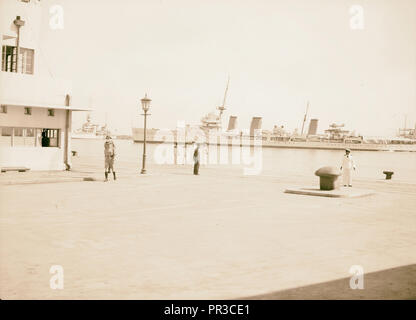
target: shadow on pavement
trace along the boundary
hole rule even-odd
[[[350,277],[332,281],[290,289],[254,296],[241,298],[239,299],[266,300],[317,299],[389,299],[416,299],[416,264],[405,266],[364,274],[364,289],[351,289],[349,284],[350,282]]]

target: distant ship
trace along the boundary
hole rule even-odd
[[[416,124],[414,129],[406,128],[399,129],[398,137],[400,137],[406,139],[416,139]]]
[[[101,126],[97,124],[93,124],[91,120],[91,115],[89,114],[88,113],[87,118],[85,123],[83,123],[82,127],[72,132],[71,138],[76,139],[104,139],[106,135],[111,135],[111,134],[107,127],[107,124]]]
[[[344,129],[344,124],[337,124],[333,123],[324,132],[324,134],[309,133],[305,135],[290,134],[279,132],[275,132],[263,131],[263,141],[262,146],[267,147],[298,148],[307,149],[316,149],[339,150],[346,149],[366,151],[407,151],[416,152],[416,138],[413,139],[401,137],[393,137],[389,138],[379,137],[367,137],[355,134],[354,132]],[[310,122],[318,120],[314,119]]]

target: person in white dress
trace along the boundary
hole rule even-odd
[[[346,152],[344,156],[342,164],[340,169],[341,169],[343,177],[343,182],[344,186],[352,187],[352,174],[353,170],[357,170],[353,159],[351,155],[351,151],[348,149],[346,149]]]

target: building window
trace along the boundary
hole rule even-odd
[[[3,45],[2,50],[2,71],[16,72],[16,57],[17,53],[16,52],[16,47]]]
[[[17,137],[23,137],[23,128],[14,128],[14,136]]]
[[[51,117],[55,116],[55,114],[54,109],[48,109],[48,116],[52,116]]]
[[[13,146],[17,146],[21,147],[22,146],[31,147],[35,146],[36,141],[35,140],[34,133],[34,129],[32,128],[28,128],[16,127],[14,128],[13,139]]]
[[[27,115],[31,115],[32,113],[32,111],[30,107],[25,107],[24,110],[24,114]]]
[[[25,131],[25,137],[34,137],[35,135],[35,129],[33,128],[26,128]]]
[[[0,108],[0,113],[7,113],[7,106],[5,105],[1,105]]]
[[[34,64],[34,49],[20,48],[20,54],[21,56],[19,60],[19,69],[21,73],[28,74],[33,74]]]
[[[59,145],[59,129],[43,129],[42,132],[42,147],[58,147]]]
[[[1,136],[12,136],[13,128],[9,127],[2,127],[1,130]]]
[[[60,129],[41,129],[37,128],[7,127],[0,127],[0,146],[12,146],[23,147],[59,147],[60,139]]]
[[[15,72],[27,74],[33,74],[34,70],[34,50],[32,49],[24,48],[20,47],[19,59],[19,63],[17,64],[17,46],[10,46],[4,45],[2,48],[2,71],[11,72]]]
[[[2,145],[7,146],[11,146],[13,128],[9,127],[0,127],[1,134],[0,135],[0,146]]]

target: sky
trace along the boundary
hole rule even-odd
[[[322,132],[333,122],[345,124],[346,128],[366,136],[392,136],[406,121],[409,128],[416,125],[416,1],[411,0],[206,0],[42,0],[44,17],[42,47],[48,67],[54,76],[72,80],[73,104],[94,107],[92,117],[95,122],[107,124],[119,133],[131,133],[132,126],[142,126],[140,99],[147,93],[152,100],[149,122],[151,128],[174,128],[179,120],[194,124],[199,123],[201,117],[221,105],[228,76],[230,81],[223,124],[227,125],[229,115],[238,115],[238,128],[248,130],[252,116],[263,116],[263,129],[272,129],[274,125],[282,125],[289,131],[301,128],[307,102],[310,102],[308,118],[319,118],[318,132]],[[53,30],[49,28],[50,6],[60,4],[64,10],[64,29]],[[364,29],[351,29],[351,20],[357,16],[349,10],[354,4],[363,7]],[[75,114],[73,127],[81,126],[86,114]]]

